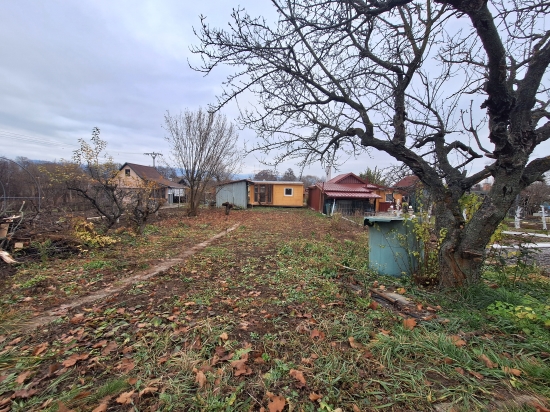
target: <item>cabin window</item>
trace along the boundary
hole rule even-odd
[[[285,188],[284,191],[284,195],[287,196],[293,196],[293,188]]]
[[[393,202],[394,198],[393,197],[393,193],[389,193],[391,194],[386,194],[385,197],[385,202]]]
[[[269,184],[254,184],[254,199],[255,203],[264,204],[272,204],[272,193],[273,185]]]
[[[125,169],[125,176],[130,176],[130,169]]]

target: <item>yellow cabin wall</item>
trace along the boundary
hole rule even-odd
[[[397,193],[392,190],[387,190],[379,189],[381,190],[376,190],[375,193],[382,197],[376,200],[376,212],[379,212],[379,203],[381,202],[385,202],[386,196],[388,194],[393,194],[393,198],[396,202],[398,199],[401,203],[403,195],[399,193]]]
[[[399,203],[402,203],[403,198],[403,194],[399,193],[395,193],[394,191],[394,199],[395,201],[399,200]]]
[[[295,184],[273,184],[272,203],[267,206],[279,206],[302,207],[304,200],[304,188],[302,184],[299,185]],[[260,204],[254,201],[254,183],[249,186],[249,191],[248,195],[249,199],[249,203],[253,205],[258,205]],[[293,188],[293,196],[284,196],[285,188]]]

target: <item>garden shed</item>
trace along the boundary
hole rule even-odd
[[[280,206],[287,207],[304,207],[304,186],[303,182],[289,181],[252,181],[249,187],[249,197],[251,205]]]
[[[302,182],[277,181],[255,181],[246,179],[224,183],[217,186],[216,201],[216,206],[221,208],[223,203],[228,202],[236,206],[243,208],[250,206],[271,206],[294,207],[302,207],[304,204],[304,186]]]
[[[241,179],[243,180],[232,181],[218,185],[216,192],[216,207],[222,207],[222,203],[228,202],[240,208],[246,209],[249,203],[249,187],[253,182],[247,179]]]

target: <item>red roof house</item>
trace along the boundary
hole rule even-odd
[[[383,197],[377,193],[386,189],[381,186],[370,184],[353,173],[345,173],[337,176],[326,182],[321,182],[309,187],[308,200],[308,206],[317,211],[330,215],[337,211],[345,215],[352,215],[356,213],[374,213],[377,209],[377,202]]]

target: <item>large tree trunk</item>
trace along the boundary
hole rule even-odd
[[[189,202],[188,207],[187,215],[191,217],[197,216],[198,214],[198,202],[200,198],[195,188],[191,187],[190,190]]]
[[[491,238],[524,186],[521,180],[523,168],[525,163],[525,156],[516,154],[510,157],[510,161],[500,167],[495,174],[495,179],[490,191],[485,197],[481,205],[468,222],[465,222],[461,212],[458,208],[458,202],[452,199],[451,189],[443,196],[436,196],[435,214],[436,218],[436,228],[439,234],[441,229],[445,229],[447,233],[442,243],[439,254],[440,270],[440,285],[447,288],[451,288],[479,282],[482,274],[482,268],[486,255],[486,249]],[[461,197],[460,191],[455,191],[455,196]],[[517,166],[512,168],[512,159]]]

